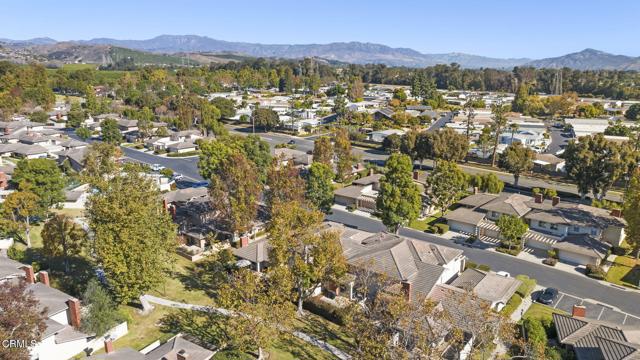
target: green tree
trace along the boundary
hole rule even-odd
[[[500,156],[499,161],[499,167],[513,174],[514,178],[514,186],[518,187],[518,182],[521,174],[532,169],[533,167],[533,161],[535,158],[535,154],[530,148],[523,146],[520,142],[516,142],[509,145]]]
[[[340,181],[344,181],[351,173],[352,167],[354,162],[354,158],[351,152],[351,145],[348,132],[346,128],[339,128],[335,131],[334,140],[334,150],[337,161],[336,165],[337,177]]]
[[[402,144],[402,138],[400,135],[396,134],[390,134],[384,138],[382,145],[385,150],[390,153],[392,153],[399,152],[401,148]]]
[[[310,167],[307,180],[306,195],[307,199],[320,210],[326,213],[329,212],[333,204],[334,194],[333,195],[334,187],[332,181],[334,177],[333,172],[329,165],[314,161]]]
[[[454,162],[442,161],[438,165],[431,173],[427,179],[427,188],[425,189],[426,195],[430,200],[431,204],[439,208],[443,215],[448,208],[464,196],[467,186],[467,176],[458,167]]]
[[[87,238],[87,234],[83,228],[78,224],[74,222],[71,218],[63,214],[59,214],[54,216],[45,223],[41,234],[43,241],[43,251],[46,256],[50,258],[63,258],[64,272],[68,273],[70,269],[69,262],[70,257],[78,256],[86,245]]]
[[[621,136],[630,137],[632,132],[632,129],[624,124],[621,120],[617,120],[615,123],[611,121],[609,121],[609,126],[604,130],[604,134],[606,135],[613,136]]]
[[[529,95],[529,85],[523,82],[519,85],[514,98],[512,102],[511,107],[513,111],[522,113],[528,115],[527,111],[527,107]]]
[[[540,320],[534,318],[524,319],[523,325],[524,331],[526,335],[527,347],[529,348],[533,358],[538,358],[540,359],[545,358],[547,347],[547,335],[545,329]]]
[[[630,180],[624,196],[623,210],[624,218],[627,223],[625,235],[626,242],[633,246],[636,253],[636,259],[640,257],[640,170],[636,170]]]
[[[348,96],[350,101],[355,102],[362,101],[364,94],[364,85],[361,78],[358,76],[354,76],[348,86],[348,92],[347,90]]]
[[[504,183],[493,173],[489,173],[481,175],[475,175],[470,178],[470,185],[477,188],[482,191],[490,193],[497,194],[501,193],[504,188]]]
[[[630,120],[640,120],[640,104],[632,104],[626,111],[625,113],[625,117]]]
[[[334,153],[333,145],[330,138],[327,136],[321,136],[314,141],[313,156],[313,161],[321,163],[330,166],[332,162]]]
[[[65,185],[65,180],[62,173],[53,159],[22,159],[17,165],[14,171],[12,181],[17,184],[20,191],[32,191],[39,199],[39,204],[43,213],[50,207],[64,201],[64,196],[63,189]]]
[[[24,281],[2,281],[0,285],[0,324],[0,338],[6,340],[10,339],[30,341],[33,340],[39,343],[47,327],[47,309],[42,307],[32,291],[27,289],[27,283]],[[0,358],[10,360],[26,360],[31,358],[29,348],[25,346],[0,346]]]
[[[42,209],[40,205],[40,199],[34,192],[22,190],[10,193],[5,200],[2,207],[3,211],[7,213],[16,224],[19,221],[24,221],[25,227],[25,235],[28,249],[31,247],[30,226],[30,218],[41,213]]]
[[[95,279],[91,279],[87,284],[86,288],[82,295],[83,304],[89,309],[82,317],[81,324],[81,329],[86,333],[92,333],[99,336],[104,334],[120,322],[124,321],[124,317],[119,313],[116,305],[111,298],[109,294],[99,282]]]
[[[506,114],[509,110],[509,106],[503,105],[492,105],[493,118],[492,116],[493,121],[491,125],[491,129],[493,133],[493,142],[494,140],[492,159],[492,167],[496,167],[497,155],[497,150],[500,136],[503,131],[507,123],[507,119]]]
[[[85,127],[79,127],[75,130],[75,134],[83,140],[86,140],[90,138],[92,134],[91,130]]]
[[[345,116],[347,114],[346,101],[344,97],[340,95],[337,95],[334,100],[334,105],[332,109],[335,114],[336,114],[338,122],[339,121],[341,121]]]
[[[451,128],[447,127],[436,132],[430,134],[431,138],[431,148],[432,156],[437,160],[453,161],[455,162],[463,160],[468,153],[469,145],[465,135],[459,134]]]
[[[267,142],[257,135],[250,135],[241,139],[242,151],[250,161],[254,163],[258,171],[259,179],[261,183],[265,183],[267,172],[272,162],[271,151],[269,144]]]
[[[328,282],[337,283],[346,272],[347,268],[340,243],[338,234],[333,231],[325,231],[319,232],[324,215],[319,211],[307,209],[301,202],[287,202],[275,205],[272,214],[272,219],[267,228],[271,248],[269,255],[270,263],[269,274],[284,287],[293,289],[293,299],[297,304],[299,315],[303,313],[303,302],[322,284]]]
[[[279,159],[274,159],[267,175],[267,188],[265,196],[266,203],[269,209],[272,209],[275,204],[293,201],[304,201],[305,197],[305,182],[300,176],[300,171],[294,165],[292,161],[288,161],[284,166],[279,164]]]
[[[47,123],[48,119],[49,121],[49,116],[46,112],[42,111],[35,111],[29,115],[29,119],[34,122],[43,123]]]
[[[88,85],[85,89],[85,106],[89,113],[93,115],[97,115],[98,113],[99,107],[94,89],[92,86]]]
[[[385,176],[380,180],[380,188],[376,202],[377,208],[381,215],[383,224],[392,232],[397,232],[401,226],[405,225],[418,217],[421,209],[421,201],[420,192],[417,186],[413,181],[412,176],[412,171],[413,167],[410,158],[405,154],[394,153],[387,159]]]
[[[112,144],[120,144],[122,141],[122,135],[119,128],[118,123],[115,119],[109,119],[106,119],[100,124],[101,130],[102,141]]]
[[[503,240],[501,245],[511,250],[514,245],[520,250],[522,249],[522,236],[528,231],[528,225],[520,218],[510,215],[501,215],[496,223],[500,231],[500,236]]]
[[[208,137],[210,132],[218,136],[220,135],[224,135],[228,132],[224,127],[219,121],[221,117],[221,111],[215,106],[205,102],[201,103],[200,118],[200,126],[205,136]]]
[[[67,116],[67,124],[69,127],[76,128],[80,127],[86,118],[86,114],[85,113],[78,102],[72,102],[70,110]]]
[[[280,125],[279,117],[277,113],[271,109],[263,108],[259,108],[252,111],[252,118],[256,126],[262,127],[265,131],[269,131],[274,128]]]
[[[113,176],[115,176],[120,169],[120,167],[117,161],[122,154],[120,148],[112,144],[106,143],[96,142],[91,144],[84,160],[84,168],[82,172],[82,180],[89,183],[93,186],[100,189],[108,184],[108,179]]]
[[[211,105],[215,106],[219,111],[222,118],[229,119],[235,116],[236,114],[235,101],[221,97],[215,97],[210,101]]]
[[[393,92],[393,99],[397,99],[398,100],[401,102],[403,102],[407,100],[407,95],[403,88],[396,88]]]
[[[125,303],[133,300],[157,286],[163,281],[165,273],[171,268],[173,250],[175,245],[176,227],[167,211],[163,208],[158,191],[153,183],[140,175],[136,168],[111,178],[107,185],[89,199],[86,211],[89,225],[94,235],[94,245],[97,264],[104,270],[108,285],[118,302]]]
[[[211,178],[210,191],[212,205],[218,216],[219,221],[224,225],[229,232],[240,235],[249,231],[257,215],[258,202],[262,188],[259,181],[256,166],[242,152],[234,152],[222,160],[218,169]]]

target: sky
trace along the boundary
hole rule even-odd
[[[495,57],[518,57],[539,58],[556,56],[591,48],[618,54],[640,56],[640,28],[637,21],[640,8],[640,0],[599,1],[595,0],[449,0],[400,1],[320,0],[313,1],[277,0],[227,0],[223,1],[187,0],[113,0],[105,1],[83,0],[0,0],[0,38],[25,39],[36,37],[50,37],[57,40],[83,40],[100,37],[123,39],[147,39],[163,34],[195,34],[222,40],[278,44],[300,44],[356,41],[378,43],[395,47],[408,47],[424,53],[460,52]]]

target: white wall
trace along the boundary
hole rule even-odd
[[[37,346],[31,349],[31,359],[48,360],[60,360],[67,359],[82,352],[86,347],[88,343],[87,339],[81,339],[58,344],[55,343],[55,334],[47,338],[42,340]]]

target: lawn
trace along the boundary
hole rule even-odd
[[[538,320],[551,319],[553,313],[564,314],[568,314],[561,310],[550,307],[542,304],[536,303],[532,303],[528,310],[524,313],[523,319],[536,319]]]
[[[441,218],[440,212],[438,212],[433,215],[427,217],[423,219],[416,219],[409,223],[409,227],[420,231],[425,231],[429,225],[433,225],[437,219]]]
[[[187,285],[194,276],[192,270],[195,265],[186,259],[174,253],[173,258],[173,263],[174,267],[171,276],[166,279],[164,283],[148,294],[176,301],[201,305],[212,305],[213,301],[204,291]]]
[[[610,268],[606,275],[606,280],[612,283],[630,287],[637,288],[640,281],[640,263],[635,258],[627,256],[617,256],[613,264]]]
[[[304,332],[330,344],[343,351],[348,352],[353,345],[353,339],[346,333],[345,328],[312,313],[307,313],[304,317],[295,319],[293,326],[297,330]]]

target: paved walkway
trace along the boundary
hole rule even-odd
[[[233,316],[237,314],[226,309],[200,305],[178,302],[150,295],[143,295],[139,298],[143,306],[143,312],[147,313],[154,308],[150,303],[181,309],[209,312],[216,312],[226,316]],[[312,345],[331,353],[339,359],[344,360],[348,360],[352,357],[334,346],[316,338],[303,332],[293,330],[292,335]],[[281,331],[286,329],[280,328]]]

